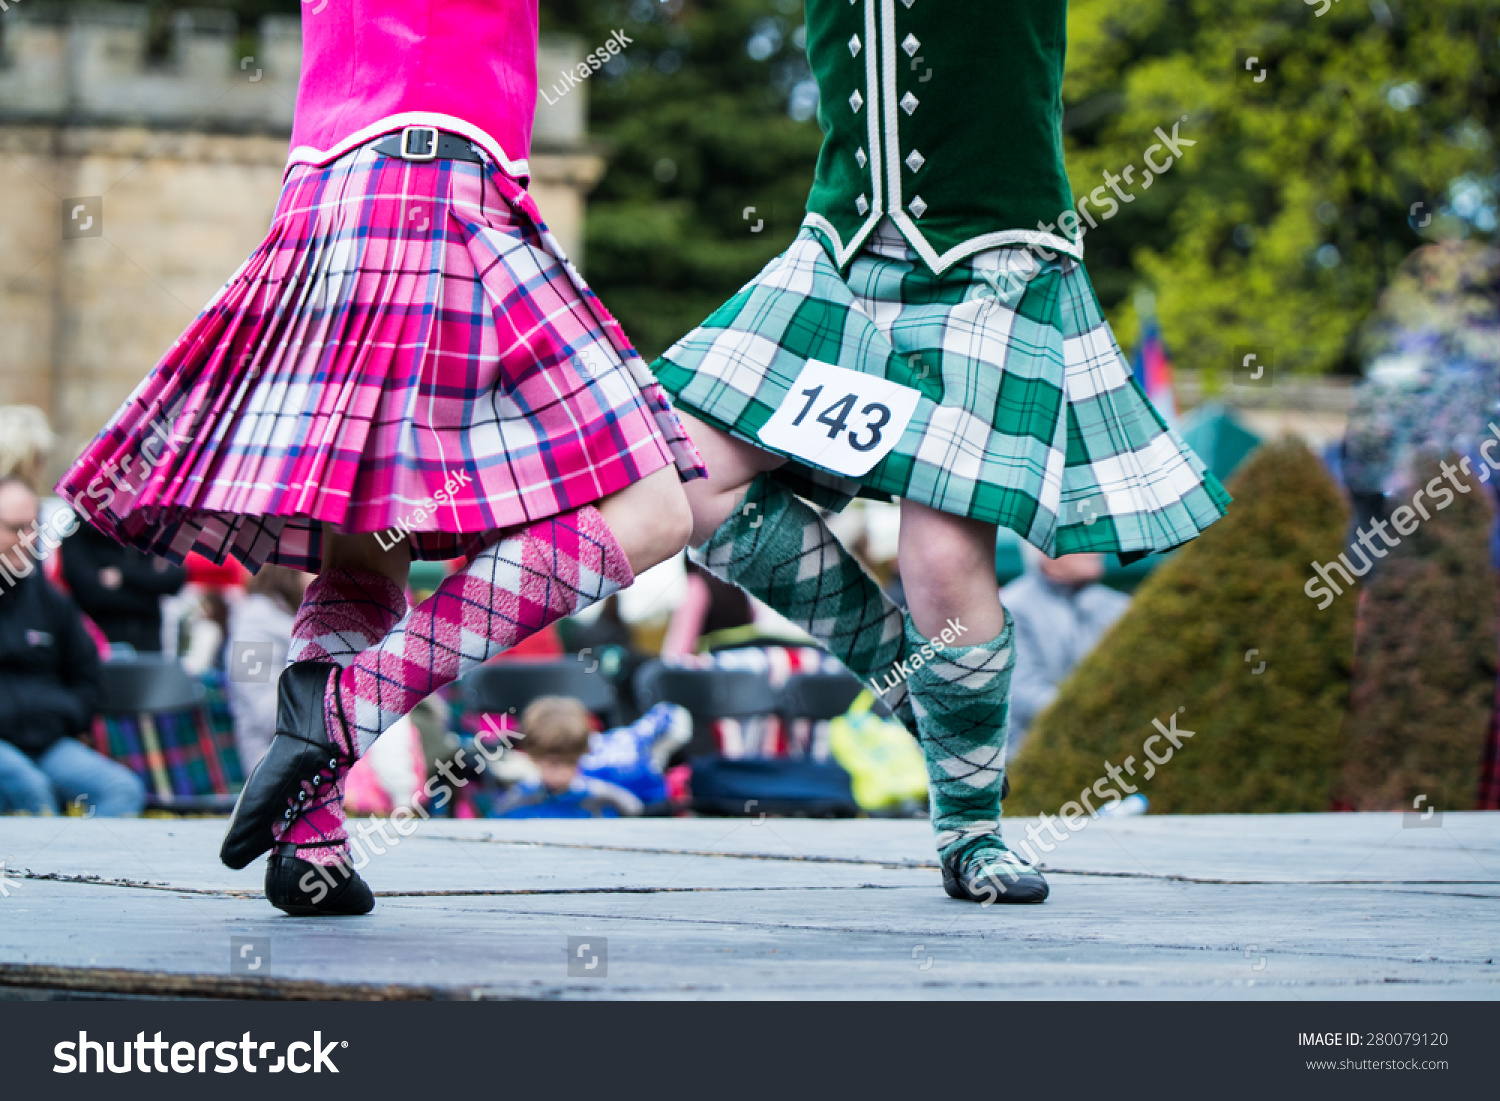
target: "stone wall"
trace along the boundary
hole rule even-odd
[[[279,17],[262,22],[255,52],[238,58],[232,24],[219,12],[187,12],[177,18],[168,62],[147,63],[143,10],[123,7],[32,8],[13,3],[4,14],[0,69],[0,333],[0,404],[26,402],[47,410],[62,440],[50,471],[54,477],[98,429],[263,237],[276,202],[286,158],[300,59],[298,20]],[[539,104],[532,158],[532,193],[566,251],[580,265],[584,200],[604,167],[584,135],[586,87],[552,105]],[[544,73],[576,62],[583,45],[566,39],[544,41],[540,65]]]

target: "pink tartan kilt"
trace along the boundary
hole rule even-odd
[[[321,564],[323,526],[409,538],[416,559],[452,558],[475,552],[497,531],[582,507],[672,464],[684,479],[702,475],[702,462],[663,392],[618,326],[568,262],[524,188],[493,166],[454,161],[415,163],[385,157],[364,146],[325,166],[292,166],[267,238],[169,351],[64,477],[57,489],[90,523],[124,543],[180,561],[193,550],[219,562],[231,554],[254,570],[265,561],[315,572]]]

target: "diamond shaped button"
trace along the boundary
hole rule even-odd
[[[858,214],[862,216],[868,212],[869,208],[869,204],[865,195],[861,194],[857,199],[855,204]]]
[[[860,148],[856,150],[855,159],[861,168],[865,167],[868,159],[863,149]]]
[[[861,48],[861,43],[858,36],[854,34],[847,43],[851,56],[857,56]]]
[[[904,111],[909,115],[913,114],[919,103],[919,99],[909,91],[902,98],[899,104]]]
[[[909,56],[914,56],[920,48],[920,42],[914,35],[909,33],[902,43],[902,47]]]
[[[925,158],[917,150],[913,149],[905,160],[905,163],[911,172],[917,172],[925,162]]]
[[[925,212],[927,205],[919,196],[914,196],[913,200],[908,204],[908,208],[916,218],[920,218]]]
[[[859,112],[863,103],[863,99],[859,91],[855,90],[849,98],[849,102],[852,109],[855,113]]]

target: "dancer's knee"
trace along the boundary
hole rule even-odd
[[[405,538],[389,538],[389,533],[362,533],[354,534],[338,532],[325,524],[322,565],[325,570],[336,568],[374,572],[390,579],[401,589],[405,589],[411,561],[410,542]]]
[[[899,551],[901,575],[912,616],[919,630],[928,634],[943,627],[950,618],[965,624],[965,643],[974,644],[993,638],[1004,627],[994,566],[995,527],[903,501]]]
[[[597,507],[624,552],[633,573],[638,574],[677,554],[686,546],[693,527],[693,513],[676,470],[669,467],[658,471],[601,502]]]
[[[684,486],[685,497],[690,506],[690,530],[688,546],[698,547],[707,542],[731,515],[743,499],[751,479],[736,484],[712,483],[701,478]]]

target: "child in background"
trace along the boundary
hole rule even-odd
[[[496,817],[527,818],[586,818],[636,816],[643,809],[641,800],[620,785],[581,774],[579,764],[589,752],[592,732],[589,711],[577,700],[556,696],[538,698],[524,710],[521,721],[522,745],[540,775],[535,779],[522,781],[508,791],[496,808]]]

